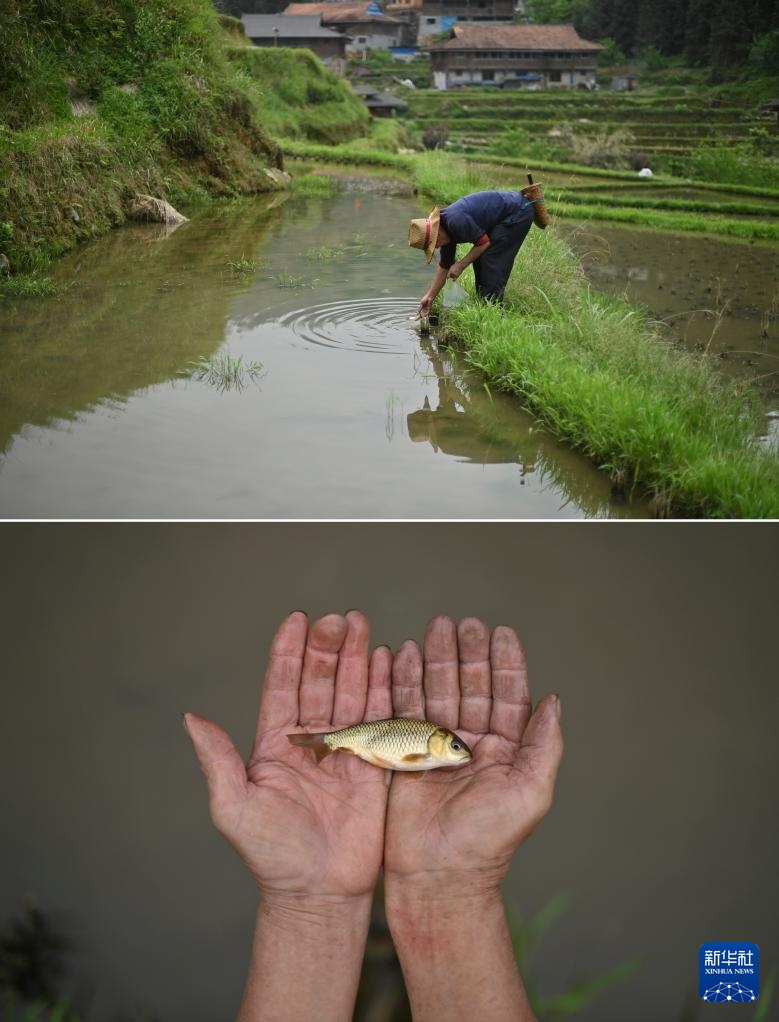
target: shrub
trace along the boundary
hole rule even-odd
[[[448,139],[449,130],[447,124],[437,124],[426,127],[422,132],[421,139],[423,147],[427,150],[434,150],[442,147]]]

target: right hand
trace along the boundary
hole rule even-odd
[[[420,778],[401,773],[393,776],[387,816],[384,867],[387,897],[390,905],[396,891],[401,898],[457,897],[497,891],[514,851],[530,834],[550,808],[563,747],[557,696],[546,696],[532,712],[523,650],[513,629],[499,626],[491,634],[486,624],[468,617],[456,625],[445,616],[432,619],[426,631],[423,656],[416,642],[406,642],[394,656],[392,692],[394,716],[428,719],[458,732],[474,753],[472,762],[459,768],[430,770]]]
[[[369,624],[361,612],[351,611],[344,616],[327,615],[310,626],[303,612],[292,613],[282,622],[274,638],[264,684],[254,746],[246,767],[228,735],[215,724],[190,712],[183,720],[208,783],[212,821],[248,866],[264,896],[311,906],[319,900],[331,904],[372,893],[381,866],[389,774],[353,756],[332,755],[317,764],[311,751],[291,746],[286,734],[301,731],[327,731],[361,721],[391,717],[390,677],[392,657],[388,648],[380,646],[369,659]]]
[[[421,299],[418,310],[418,317],[428,316],[432,305],[433,299],[428,293]]]

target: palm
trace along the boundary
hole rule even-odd
[[[276,633],[266,676],[253,752],[245,768],[229,737],[211,722],[189,715],[186,721],[209,784],[212,817],[217,828],[237,850],[264,891],[340,897],[366,893],[373,890],[381,864],[388,786],[386,773],[352,757],[336,753],[317,764],[311,751],[290,745],[289,733],[327,731],[363,720],[390,716],[390,652],[382,647],[368,658],[368,620],[355,611],[343,618],[331,614],[309,627],[304,615],[296,613],[287,618]]]
[[[317,764],[313,755],[291,747],[285,732],[277,731],[264,735],[256,758],[247,767],[248,788],[245,802],[237,804],[231,840],[263,886],[286,891],[350,895],[372,891],[381,864],[387,787],[381,772],[356,758],[334,755]]]
[[[480,736],[457,729],[474,753],[474,761],[460,769],[432,771],[419,782],[407,776],[398,776],[393,782],[388,811],[386,862],[388,870],[405,876],[442,866],[471,870],[498,869],[505,863],[519,840],[523,828],[521,819],[522,797],[514,782],[514,766],[508,762],[500,739],[493,735]],[[418,825],[418,820],[429,821],[422,829]]]
[[[388,808],[385,845],[385,870],[399,879],[427,874],[438,875],[443,869],[462,878],[469,875],[499,883],[518,844],[529,835],[548,805],[546,753],[533,746],[540,723],[528,726],[530,708],[523,654],[515,635],[508,629],[496,630],[491,639],[487,627],[470,619],[460,623],[459,635],[447,619],[437,619],[429,627],[425,645],[424,684],[422,659],[414,644],[407,644],[396,657],[393,681],[394,712],[410,716],[420,715],[455,729],[473,751],[473,761],[461,768],[432,770],[419,779],[406,773],[393,777]],[[556,770],[559,748],[550,761]]]

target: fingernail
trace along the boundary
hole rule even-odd
[[[189,734],[189,730],[186,718],[186,712],[181,712],[181,722],[183,727],[185,731]]]
[[[561,702],[559,694],[554,694],[553,699],[553,703],[555,712],[558,720],[562,719],[561,718]]]
[[[287,616],[291,616],[293,614],[298,613],[302,614],[306,617],[308,616],[306,611],[301,610],[297,609],[290,612]]]

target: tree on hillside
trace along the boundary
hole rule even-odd
[[[714,0],[689,0],[689,4],[684,29],[684,50],[686,61],[695,66],[707,65],[710,51],[710,37]]]
[[[525,8],[533,24],[573,24],[576,29],[581,32],[590,6],[590,0],[526,0]]]
[[[748,19],[748,4],[738,5],[726,0],[720,0],[717,4],[712,22],[710,40],[710,63],[713,70],[718,72],[737,63],[747,57],[751,46],[753,36]]]
[[[591,0],[586,25],[590,37],[608,36],[613,38],[628,55],[634,51],[636,44],[636,28],[639,6],[634,0]]]
[[[654,0],[654,2],[638,5],[638,13],[636,29],[636,44],[643,51],[653,47],[666,56],[676,55],[684,51],[685,35],[683,28],[686,18],[688,0]]]

